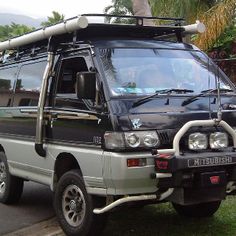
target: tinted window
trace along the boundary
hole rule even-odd
[[[201,91],[216,88],[217,77],[220,77],[220,88],[230,89],[230,84],[206,56],[200,52],[196,51],[173,50],[155,49],[140,49],[118,48],[116,49],[100,49],[100,56],[103,66],[108,84],[112,95],[116,96],[123,95],[147,95],[154,94],[156,91],[175,88],[192,90],[196,93],[200,93]]]
[[[60,73],[58,84],[57,93],[61,93],[65,94],[70,93],[75,93],[75,89],[76,75],[78,72],[87,71],[88,71],[88,69],[84,58],[80,57],[76,58],[74,58],[68,59],[63,61]]]
[[[40,91],[43,75],[46,65],[46,61],[41,61],[39,62],[23,65],[20,70],[16,85],[16,91],[14,97],[14,106],[37,106],[39,97]]]
[[[16,75],[17,71],[17,67],[10,67],[12,68],[8,68],[2,69],[0,71],[0,106],[5,106],[3,107],[9,106],[11,105],[12,97]]]
[[[72,58],[63,60],[61,68],[59,75],[58,85],[57,88],[56,107],[63,107],[74,108],[82,110],[87,110],[90,104],[90,103],[87,99],[87,101],[80,99],[78,99],[75,91],[76,77],[76,73],[84,71],[88,71],[88,68],[85,59],[82,57],[78,57],[76,58]]]

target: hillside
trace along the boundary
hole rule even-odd
[[[40,27],[40,23],[43,21],[45,21],[45,19],[35,19],[24,15],[20,15],[8,13],[0,13],[0,25],[8,25],[12,23],[13,22],[17,24],[22,24],[33,27],[37,28]]]

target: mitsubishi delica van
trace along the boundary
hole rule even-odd
[[[1,58],[0,67],[0,203],[10,204],[18,202],[22,194],[24,182],[30,180],[50,186],[54,194],[54,203],[56,215],[63,230],[67,235],[101,235],[108,213],[122,206],[152,204],[170,201],[179,214],[192,217],[208,217],[213,215],[227,195],[235,193],[236,187],[236,102],[235,87],[223,72],[198,48],[184,42],[185,35],[202,31],[203,25],[199,22],[193,25],[181,26],[181,19],[161,18],[161,22],[168,21],[169,25],[151,26],[143,26],[144,17],[130,17],[137,24],[118,24],[88,23],[89,15],[83,15],[0,43]]]

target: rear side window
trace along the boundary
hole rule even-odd
[[[37,106],[40,92],[43,75],[46,65],[46,61],[41,61],[37,62],[23,65],[20,69],[19,75],[17,79],[16,86],[16,88],[14,98],[14,106]]]
[[[17,72],[17,68],[16,66],[14,67],[10,67],[2,69],[0,69],[0,106],[2,107],[6,107],[11,105],[13,95],[14,85],[16,77]]]

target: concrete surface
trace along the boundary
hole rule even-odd
[[[25,182],[24,192],[20,201],[17,205],[8,205],[0,204],[0,234],[1,236],[18,230],[23,228],[28,227],[40,222],[50,219],[55,216],[52,204],[52,194],[49,188],[46,186],[30,182]],[[35,235],[37,234],[32,234]]]

